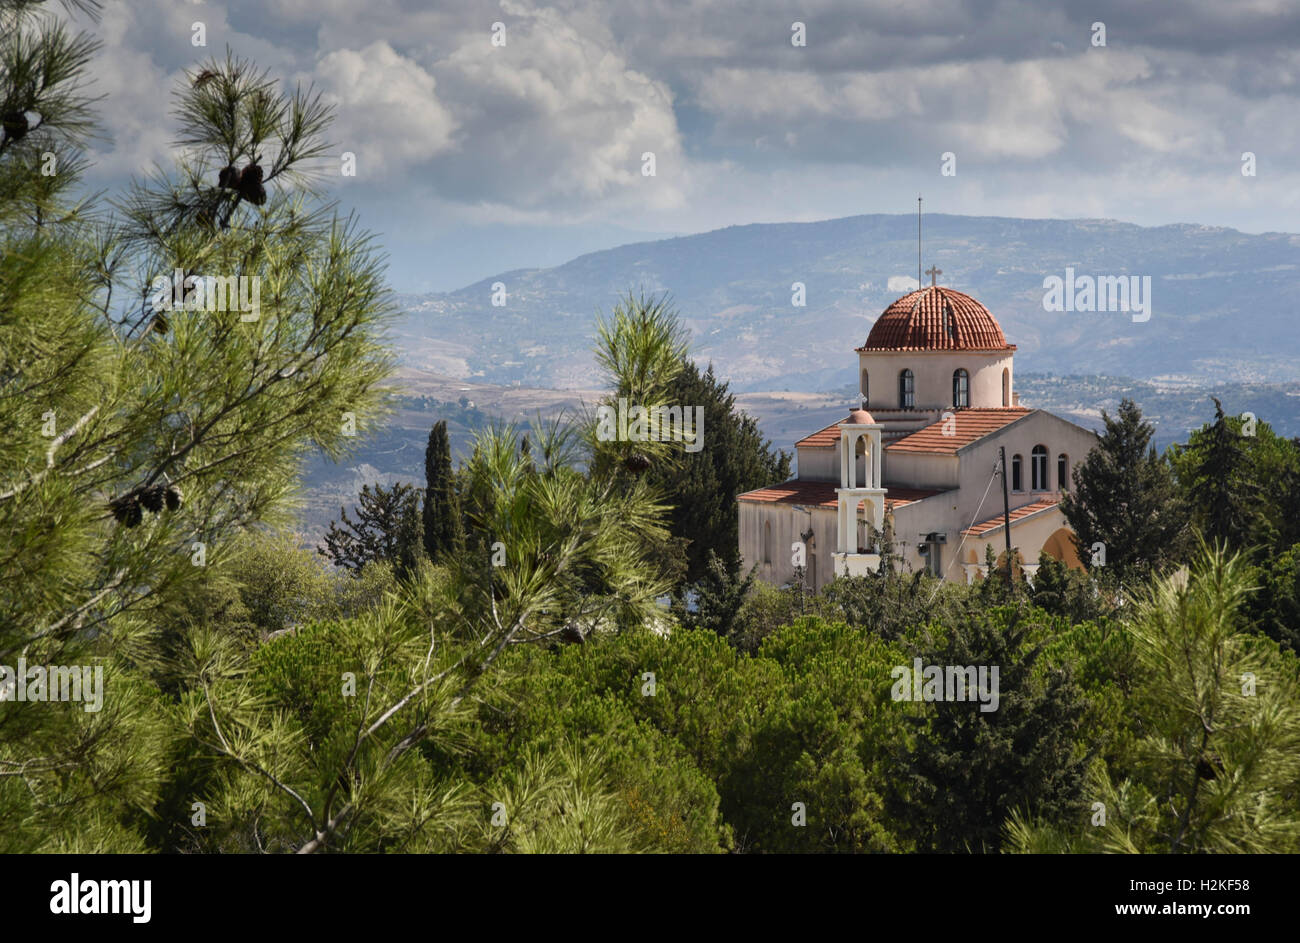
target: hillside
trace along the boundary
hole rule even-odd
[[[607,313],[622,292],[670,293],[694,335],[693,352],[702,362],[711,360],[737,391],[835,389],[854,380],[852,348],[862,343],[879,312],[910,285],[916,274],[916,219],[911,216],[868,215],[809,223],[748,225],[591,253],[554,268],[510,271],[445,294],[400,297],[405,313],[396,331],[406,366],[491,384],[564,389],[591,385],[590,345],[596,313]],[[1152,228],[1105,220],[1046,220],[926,215],[924,261],[942,269],[941,282],[973,295],[988,306],[1018,349],[1019,369],[1066,375],[1102,374],[1188,382],[1285,381],[1300,377],[1300,332],[1294,328],[1294,298],[1300,290],[1300,236],[1274,233],[1251,235],[1223,228],[1181,224]],[[1063,275],[1068,265],[1079,274],[1152,276],[1152,317],[1140,324],[1124,313],[1045,312],[1043,278]],[[791,283],[806,285],[806,307],[791,306]],[[505,285],[505,305],[492,305],[492,285]]]

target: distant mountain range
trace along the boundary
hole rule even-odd
[[[553,268],[509,271],[449,293],[399,297],[405,312],[395,331],[406,366],[490,384],[561,389],[593,386],[591,343],[596,313],[607,313],[625,292],[669,293],[694,335],[692,354],[709,362],[739,390],[825,391],[854,382],[854,348],[862,344],[880,311],[916,283],[916,217],[871,215],[809,223],[748,225],[594,252]],[[1106,220],[1039,220],[930,214],[924,217],[923,265],[941,268],[940,282],[972,295],[988,306],[1017,350],[1017,369],[1050,374],[1109,375],[1188,382],[1290,381],[1300,377],[1300,331],[1295,320],[1300,288],[1300,234],[1250,235],[1224,228],[1180,224],[1150,228]],[[1044,278],[1064,277],[1068,266],[1081,276],[1151,276],[1153,316],[1140,324],[1124,313],[1044,311]],[[805,285],[806,306],[791,305],[794,282]],[[504,306],[493,305],[494,283],[504,285]]]

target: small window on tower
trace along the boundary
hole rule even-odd
[[[1017,454],[1013,456],[1011,464],[1011,491],[1019,492],[1023,490],[1022,463],[1022,459],[1021,455]]]
[[[953,408],[966,408],[970,407],[969,375],[967,370],[959,369],[954,372],[952,380],[953,392]]]
[[[1068,490],[1069,486],[1069,469],[1068,457],[1064,452],[1058,455],[1057,471],[1058,483],[1058,490],[1064,492]]]
[[[900,408],[909,409],[914,407],[914,373],[909,369],[904,369],[899,376],[899,402]]]
[[[864,370],[861,373],[861,396],[863,408],[868,408],[869,398],[869,392],[868,371]]]

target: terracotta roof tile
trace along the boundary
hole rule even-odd
[[[840,440],[840,424],[847,423],[873,425],[876,421],[869,412],[860,408],[854,408],[846,417],[798,441],[795,447],[827,447],[834,446]]]
[[[836,482],[829,482],[794,479],[781,484],[748,492],[738,496],[738,500],[762,503],[784,503],[809,505],[832,508],[837,507]],[[941,490],[900,488],[888,487],[886,491],[886,501],[898,508],[940,493]]]
[[[864,345],[859,351],[884,350],[1015,350],[1014,345],[1007,344],[1003,331],[986,307],[969,295],[941,286],[930,286],[909,293],[893,302],[875,322]]]
[[[840,439],[839,420],[817,432],[811,434],[796,442],[796,448],[817,448],[832,447],[838,443]]]
[[[1025,407],[981,408],[956,410],[953,414],[954,427],[952,435],[944,435],[944,428],[946,421],[942,419],[884,446],[888,452],[916,452],[952,454],[982,438],[1027,415],[1031,410]]]
[[[1055,498],[1043,498],[1010,511],[1009,515],[1012,525],[1021,520],[1030,516],[1058,506],[1059,500]],[[996,516],[968,527],[962,531],[963,536],[980,537],[992,531],[1000,529],[1004,526],[1004,517],[1001,513]]]

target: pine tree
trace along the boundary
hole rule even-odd
[[[577,429],[554,422],[533,428],[529,452],[520,449],[520,431],[510,426],[481,430],[462,473],[468,548],[448,561],[445,569],[423,567],[372,611],[343,625],[324,623],[276,641],[284,647],[266,654],[282,681],[270,686],[278,711],[267,711],[247,688],[248,658],[211,634],[195,633],[188,667],[193,691],[184,715],[192,737],[222,763],[222,799],[242,811],[237,828],[221,838],[231,849],[263,847],[263,833],[272,835],[276,847],[307,853],[323,850],[450,850],[475,831],[521,850],[626,850],[617,812],[592,775],[576,768],[511,792],[510,832],[482,827],[484,802],[471,803],[462,778],[443,775],[424,755],[437,744],[456,744],[469,734],[461,722],[477,685],[494,681],[489,671],[512,645],[585,639],[592,634],[664,622],[659,600],[670,588],[653,555],[667,538],[664,507],[644,482],[621,477],[607,453],[601,462],[581,445],[597,442],[594,429]],[[347,671],[355,678],[357,697],[338,697],[339,678]],[[653,347],[656,339],[636,336],[640,325],[628,339],[634,346]],[[297,655],[298,645],[310,645],[314,666]],[[656,386],[660,378],[642,375],[641,381]]]
[[[1104,565],[1122,579],[1137,577],[1168,561],[1178,559],[1186,518],[1169,468],[1150,444],[1155,427],[1142,419],[1140,409],[1129,399],[1122,400],[1116,418],[1102,412],[1105,429],[1096,446],[1073,471],[1074,488],[1062,499],[1061,508],[1076,537],[1080,558],[1089,569],[1101,562],[1101,556],[1094,558],[1093,547],[1100,542],[1104,548]]]
[[[19,775],[0,776],[0,843],[8,850],[138,850],[140,814],[151,808],[170,763],[163,705],[148,678],[160,653],[156,626],[187,602],[208,569],[225,565],[240,529],[285,517],[301,459],[319,451],[336,458],[346,450],[351,417],[363,426],[376,412],[391,359],[376,342],[392,306],[370,240],[304,183],[305,163],[324,154],[329,111],[311,91],[282,92],[277,83],[233,57],[195,67],[177,96],[178,164],[133,185],[111,220],[71,197],[94,120],[90,103],[79,91],[96,44],[42,4],[0,1],[0,496],[0,665],[24,654],[29,664],[99,666],[110,696],[96,714],[73,702],[54,702],[34,711],[0,711],[0,766]],[[172,304],[173,276],[179,269],[182,298]]]
[[[1204,547],[1192,567],[1155,582],[1139,595],[1128,629],[1134,641],[1139,675],[1137,689],[1124,703],[1139,740],[1131,751],[1091,771],[1087,800],[1064,825],[1018,818],[1008,830],[1014,849],[1133,853],[1241,853],[1294,852],[1300,845],[1300,807],[1294,786],[1300,779],[1300,691],[1296,659],[1248,630],[1243,607],[1252,590],[1250,570],[1242,556]]]
[[[432,427],[426,449],[425,462],[426,484],[423,508],[423,542],[426,555],[434,562],[441,562],[449,555],[463,550],[464,539],[459,504],[451,461],[451,453],[446,421],[441,420]]]
[[[400,578],[414,571],[423,550],[420,492],[412,486],[398,482],[388,489],[380,485],[364,485],[358,497],[356,521],[350,520],[345,509],[341,509],[341,521],[331,523],[319,553],[327,557],[336,565],[358,573],[371,562],[389,563]]]

